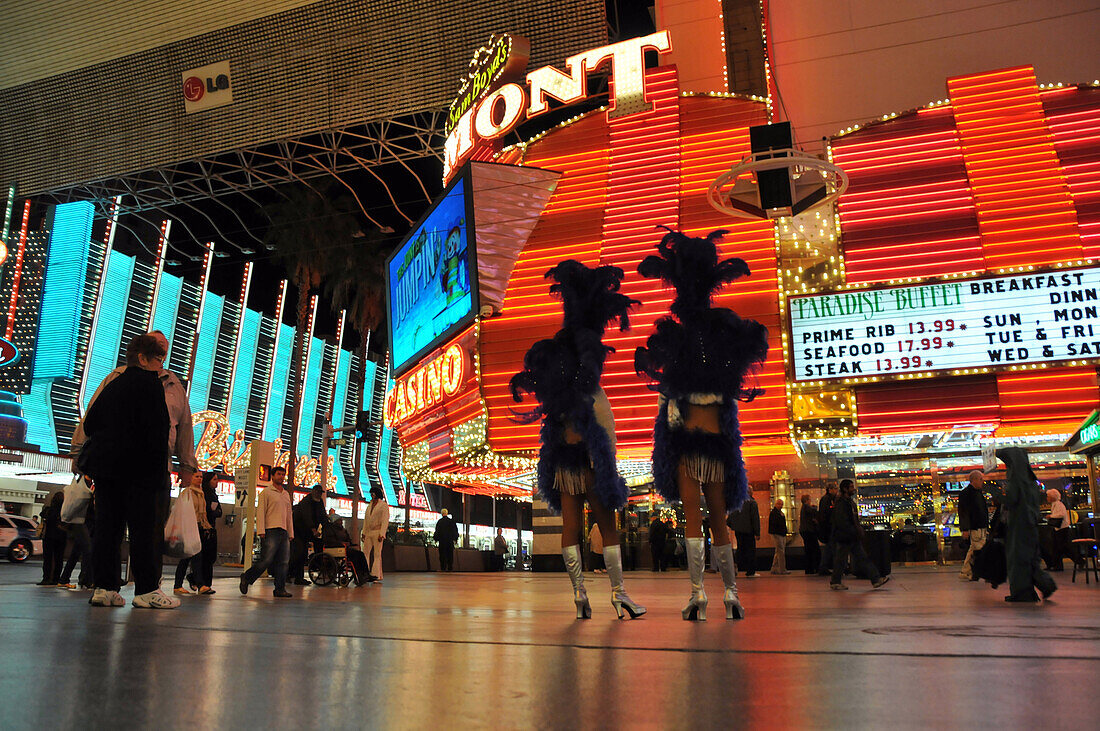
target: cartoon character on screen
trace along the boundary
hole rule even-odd
[[[737,401],[749,401],[761,392],[743,387],[745,377],[767,357],[767,329],[758,322],[741,318],[730,309],[710,306],[712,298],[722,286],[750,273],[747,264],[738,257],[719,262],[716,242],[726,231],[715,231],[704,238],[692,238],[670,229],[657,246],[658,254],[645,257],[638,270],[643,277],[660,280],[676,289],[670,315],[657,321],[655,331],[635,354],[635,370],[659,392],[657,420],[654,427],[653,472],[656,490],[668,501],[681,501],[686,519],[686,548],[693,595],[681,614],[685,620],[705,620],[707,600],[703,585],[704,547],[700,491],[707,502],[714,550],[725,586],[724,600],[727,619],[742,619],[745,613],[737,595],[733,557],[725,516],[740,507],[749,494],[742,454]]]
[[[460,218],[449,231],[444,241],[442,252],[443,273],[441,279],[441,287],[446,297],[447,305],[465,296],[469,289],[468,252],[463,239],[463,222]]]
[[[540,445],[537,472],[537,491],[553,512],[562,515],[562,553],[572,585],[578,618],[591,618],[591,610],[583,581],[580,542],[584,504],[587,500],[604,542],[603,555],[611,584],[611,601],[619,618],[641,616],[647,609],[633,601],[624,590],[619,539],[614,512],[624,506],[629,491],[617,469],[615,426],[609,402],[599,383],[607,353],[614,350],[601,342],[607,324],[617,319],[623,332],[629,328],[628,309],[641,303],[618,292],[624,271],[611,265],[592,268],[568,259],[549,270],[545,276],[555,282],[549,291],[563,300],[563,326],[552,338],[537,341],[524,356],[524,369],[512,377],[510,384],[515,402],[520,402],[524,393],[533,394],[539,406],[524,416],[528,422],[541,418]]]

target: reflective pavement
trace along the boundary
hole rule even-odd
[[[41,567],[1,565],[0,574],[0,728],[104,727],[223,728],[420,728],[432,726],[534,728],[771,726],[777,728],[1096,727],[1100,711],[1100,587],[1055,574],[1062,588],[1046,606],[1005,605],[1002,590],[956,580],[957,567],[895,569],[894,579],[881,591],[849,578],[850,592],[829,591],[826,580],[799,574],[738,580],[748,615],[742,622],[724,621],[719,576],[707,574],[711,618],[706,623],[684,623],[678,613],[689,592],[686,574],[627,573],[627,590],[650,610],[643,620],[618,621],[609,603],[606,575],[585,575],[595,617],[576,621],[565,574],[388,574],[383,585],[350,589],[292,587],[295,599],[275,600],[266,579],[241,598],[234,579],[217,579],[217,596],[187,598],[176,611],[91,608],[84,593],[34,587]]]

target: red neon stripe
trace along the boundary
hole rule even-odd
[[[12,289],[9,305],[7,324],[4,336],[10,341],[13,336],[14,327],[22,274],[24,256],[28,234],[31,199],[25,201],[19,237],[19,241],[16,258],[15,267],[13,274]]]

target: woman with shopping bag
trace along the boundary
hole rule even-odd
[[[208,483],[212,483],[216,476],[214,472],[194,473],[189,485],[182,489],[177,502],[183,501],[193,509],[200,540],[200,550],[194,554],[180,559],[175,573],[174,594],[190,595],[191,591],[183,586],[190,567],[192,584],[199,594],[211,594],[215,593],[211,586],[213,561],[207,559],[211,549],[216,558],[217,542],[216,532],[213,527],[213,522],[221,513],[221,508],[214,495],[214,509],[211,509],[208,500]],[[209,485],[209,492],[213,493],[212,485]]]

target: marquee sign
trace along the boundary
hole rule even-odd
[[[396,426],[421,415],[428,410],[459,394],[466,386],[470,356],[466,349],[454,342],[443,353],[398,379],[394,387],[386,396],[384,411],[384,422],[387,427]]]
[[[481,96],[472,100],[468,108],[453,124],[445,143],[444,180],[448,180],[453,172],[467,159],[479,143],[499,139],[524,121],[550,111],[549,97],[565,105],[577,103],[588,97],[587,76],[610,60],[610,73],[613,78],[608,116],[613,118],[640,113],[653,108],[645,99],[645,51],[651,49],[662,53],[672,50],[669,31],[658,32],[580,53],[565,59],[565,73],[549,65],[526,74],[527,88],[515,82],[505,83],[489,90],[492,82],[487,82]]]
[[[788,304],[790,320],[790,357],[796,381],[851,379],[954,370],[1008,368],[1012,366],[1100,359],[1100,266],[1073,270],[1058,270],[970,280],[947,280],[921,285],[839,291],[824,295],[789,297]]]

